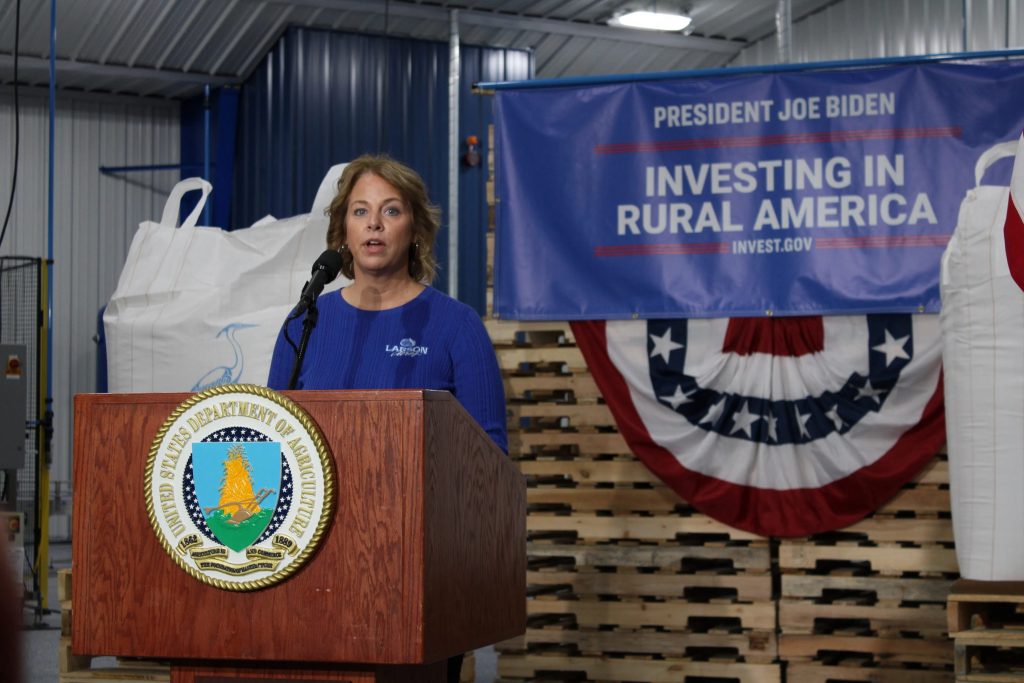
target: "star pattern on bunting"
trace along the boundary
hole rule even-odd
[[[887,328],[885,331],[885,343],[874,346],[872,350],[885,354],[886,359],[885,366],[887,367],[897,359],[909,360],[910,358],[905,349],[906,344],[910,337],[910,335],[896,339]]]
[[[777,428],[778,418],[772,415],[769,415],[765,418],[767,425],[768,438],[770,442],[778,442],[778,437]]]
[[[751,428],[753,424],[762,419],[761,415],[750,412],[749,408],[747,404],[743,404],[740,409],[735,412],[733,416],[733,427],[730,433],[742,432],[748,436],[751,436]]]
[[[715,425],[718,421],[722,414],[725,406],[725,396],[723,395],[718,398],[709,408],[705,416],[700,422],[700,424],[706,424]]]
[[[813,413],[804,414],[797,411],[798,422],[798,426],[801,436],[805,438],[810,438],[810,433],[807,425],[813,415]]]
[[[833,406],[830,410],[826,412],[826,416],[830,419],[835,426],[837,432],[841,431],[845,425],[843,418],[838,414],[838,406]]]
[[[667,328],[662,336],[658,336],[650,333],[650,339],[654,346],[650,354],[651,359],[660,355],[665,363],[667,364],[672,351],[678,350],[684,348],[683,344],[675,342],[672,338],[672,332],[671,328]]]
[[[842,384],[821,393],[779,398],[729,390],[716,386],[716,378],[692,375],[699,365],[688,365],[688,355],[702,347],[689,341],[689,320],[648,320],[644,342],[648,358],[648,371],[654,400],[675,412],[690,424],[726,437],[775,445],[785,443],[805,444],[823,438],[833,433],[846,433],[853,429],[867,416],[881,411],[902,372],[914,356],[914,339],[909,316],[902,315],[866,316],[868,335],[863,350],[867,357],[867,372],[851,372]]]
[[[674,393],[670,395],[666,395],[658,396],[659,399],[669,404],[673,410],[677,410],[680,405],[690,402],[690,399],[686,392],[684,392],[681,385],[677,385]]]
[[[880,398],[886,391],[873,387],[870,379],[867,379],[864,386],[857,389],[857,395],[854,400],[859,400],[863,398],[868,398],[875,402],[878,406],[882,403]]]

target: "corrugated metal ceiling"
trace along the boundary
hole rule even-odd
[[[198,93],[204,84],[221,85],[243,81],[288,25],[448,41],[450,9],[457,9],[462,43],[534,50],[537,78],[691,69],[726,65],[747,45],[774,33],[777,0],[489,0],[454,2],[417,0],[57,0],[57,82],[61,88],[179,98]],[[19,81],[33,86],[48,83],[50,4],[49,0],[22,0]],[[688,35],[638,31],[609,27],[605,20],[625,7],[680,7],[694,18]],[[6,0],[0,9],[0,82],[11,83],[13,75],[15,0]],[[837,0],[792,0],[793,22],[818,11]]]

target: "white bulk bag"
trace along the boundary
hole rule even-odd
[[[324,249],[328,220],[324,212],[333,197],[344,164],[332,167],[322,182],[310,213],[283,220],[265,219],[248,228],[231,232],[196,225],[212,185],[197,177],[181,181],[172,190],[159,223],[142,222],[132,241],[121,276],[103,317],[107,352],[108,386],[110,392],[196,391],[231,382],[266,384],[275,339],[286,316],[297,301],[314,261]],[[195,190],[202,192],[201,200],[180,227],[175,227],[183,194]]]
[[[1005,250],[1004,225],[1010,188],[980,185],[986,167],[999,158],[1015,155],[1014,182],[1024,181],[1024,148],[1014,141],[995,146],[983,155],[976,166],[976,187],[968,192],[961,206],[957,227],[942,259],[941,284],[945,396],[954,537],[962,577],[978,580],[1024,580],[1024,293],[1011,278]]]

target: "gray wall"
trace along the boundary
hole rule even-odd
[[[968,0],[970,30],[964,46],[964,0],[843,0],[792,25],[792,62],[807,62],[999,49],[1018,46],[1024,32],[1022,3],[1018,0]],[[778,63],[776,36],[773,34],[742,51],[730,67]]]
[[[179,162],[179,106],[177,102],[79,94],[58,91],[55,136],[54,284],[53,313],[53,388],[55,417],[54,456],[51,476],[66,491],[71,478],[71,415],[73,394],[95,390],[96,345],[93,340],[98,309],[106,303],[116,284],[133,233],[141,221],[159,217],[166,195],[179,176],[176,171],[134,173],[115,177],[100,174],[99,167]],[[48,107],[46,90],[20,88],[20,157],[17,190],[11,222],[0,255],[47,256]],[[7,207],[13,162],[14,111],[13,89],[1,88],[0,97],[0,219]],[[63,519],[56,519],[53,532],[60,537]]]

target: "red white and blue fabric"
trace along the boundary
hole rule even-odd
[[[884,314],[861,316],[572,322],[579,347],[629,446],[648,468],[695,508],[728,525],[767,536],[800,536],[838,529],[856,522],[886,502],[931,459],[946,438],[942,405],[941,350],[938,319],[928,315]]]

